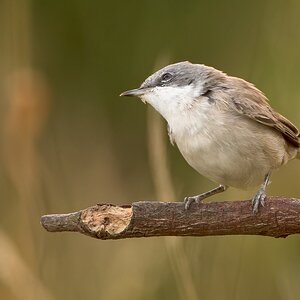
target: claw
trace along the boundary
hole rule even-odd
[[[271,174],[271,170],[265,177],[264,182],[261,187],[258,191],[256,195],[253,197],[252,202],[253,212],[254,214],[257,213],[260,205],[263,206],[264,206],[266,197],[266,188],[268,184]]]
[[[254,214],[257,213],[260,205],[264,207],[266,195],[265,190],[264,188],[261,188],[253,198],[252,201],[253,212]]]
[[[185,210],[188,210],[189,209],[191,204],[194,202],[198,204],[202,201],[200,200],[204,200],[200,198],[202,197],[198,197],[201,195],[196,195],[198,196],[194,196],[186,197],[184,198]]]

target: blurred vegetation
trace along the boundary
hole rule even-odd
[[[300,58],[300,2],[295,0],[279,1],[176,1],[74,1],[2,0],[0,4],[0,129],[0,192],[0,299],[8,299],[266,299],[298,299],[300,291],[298,280],[300,276],[300,238],[274,239],[261,237],[159,238],[116,241],[99,241],[75,234],[48,234],[40,226],[39,219],[42,214],[75,211],[99,202],[128,203],[139,200],[182,200],[184,196],[204,191],[215,185],[190,168],[177,151],[168,144],[164,123],[155,112],[136,99],[122,99],[117,96],[124,90],[136,87],[156,68],[168,63],[185,60],[208,64],[254,83],[270,98],[272,105],[300,127],[300,91],[299,80]],[[273,176],[269,193],[275,195],[300,196],[300,164],[294,160]],[[253,192],[244,192],[232,189],[213,200],[250,198]]]

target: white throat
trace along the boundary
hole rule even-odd
[[[196,88],[192,85],[186,85],[188,86],[174,87],[166,87],[168,86],[160,87],[156,87],[144,95],[142,96],[142,100],[148,103],[154,107],[166,120],[170,125],[181,115],[192,108],[194,104],[195,100],[201,93],[202,87]]]

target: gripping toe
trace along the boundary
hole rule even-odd
[[[264,206],[266,195],[265,191],[262,187],[253,198],[252,201],[252,203],[253,213],[257,213],[259,208],[259,206]]]

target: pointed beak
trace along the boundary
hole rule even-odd
[[[136,88],[138,89],[134,89],[126,91],[120,94],[120,96],[134,96],[139,97],[145,94],[146,90],[147,89],[140,88]]]

